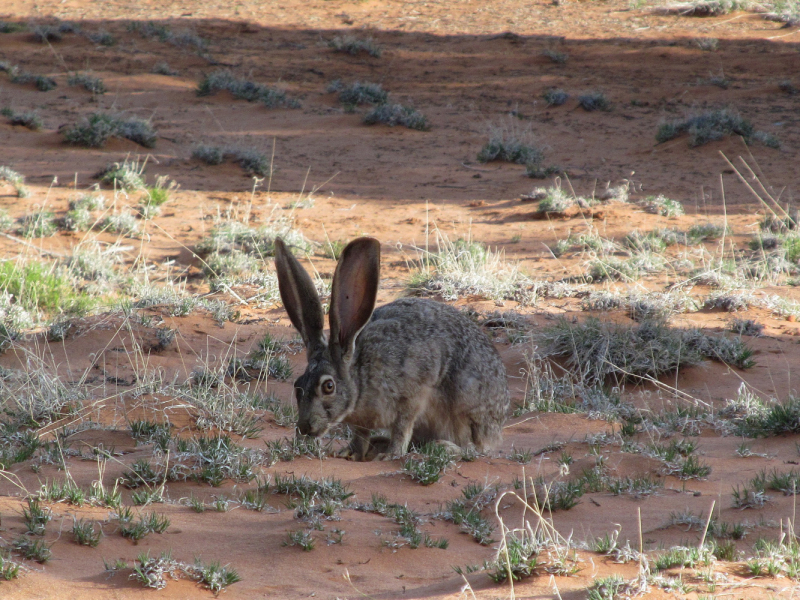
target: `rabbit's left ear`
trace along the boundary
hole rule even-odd
[[[355,340],[358,334],[370,319],[375,305],[380,274],[380,243],[374,238],[362,237],[354,240],[347,245],[342,253],[333,278],[329,316],[330,324],[330,336],[329,345],[332,359],[347,362],[351,358]]]

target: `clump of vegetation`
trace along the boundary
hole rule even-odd
[[[738,338],[715,338],[704,334],[698,330],[683,330],[671,328],[665,321],[647,319],[634,327],[602,322],[595,318],[589,318],[583,323],[575,324],[563,319],[543,331],[539,338],[545,356],[557,356],[565,359],[568,367],[574,370],[579,381],[592,385],[605,383],[610,376],[618,381],[655,378],[687,366],[697,365],[705,358],[717,360],[743,368],[752,367],[752,351]]]
[[[505,161],[523,165],[540,164],[545,156],[543,150],[536,146],[532,134],[529,130],[522,130],[517,127],[500,125],[490,127],[489,140],[478,153],[477,159],[483,163],[494,161]]]
[[[376,106],[366,113],[364,117],[364,123],[368,125],[379,124],[384,124],[390,126],[402,125],[408,128],[423,131],[430,129],[430,125],[427,119],[422,113],[411,107],[400,104],[395,104],[385,103]]]
[[[94,112],[71,127],[64,129],[65,141],[70,144],[88,147],[102,147],[112,137],[116,137],[128,139],[146,148],[154,148],[157,138],[157,133],[149,122],[135,117],[123,117],[112,113]]]
[[[676,200],[670,199],[663,195],[647,197],[642,203],[646,210],[652,213],[667,217],[674,217],[684,215],[684,209],[682,203]]]
[[[284,107],[293,108],[299,108],[300,104],[296,99],[290,98],[284,90],[237,77],[230,71],[226,69],[221,69],[206,75],[198,85],[196,92],[198,96],[210,96],[219,91],[228,91],[236,98],[242,99],[252,102],[259,102],[268,108]]]
[[[347,35],[345,36],[337,36],[328,42],[328,46],[338,52],[346,53],[354,56],[361,53],[365,53],[378,59],[382,53],[382,49],[376,44],[372,38],[363,39],[353,36]]]
[[[23,175],[6,166],[0,166],[0,182],[6,182],[13,186],[19,198],[26,198],[30,196],[30,191],[24,184],[25,179]]]
[[[163,61],[162,62],[156,63],[151,70],[151,73],[163,75],[168,76],[174,76],[178,75],[178,72],[172,69],[167,62]]]
[[[676,138],[684,133],[688,133],[690,146],[695,147],[733,135],[740,135],[748,142],[755,139],[769,146],[778,141],[763,132],[756,132],[751,123],[742,117],[734,110],[726,108],[706,112],[680,120],[663,123],[659,128],[656,135],[656,142],[662,143]]]
[[[596,110],[607,111],[611,110],[611,102],[602,92],[596,91],[583,94],[578,97],[578,102],[580,107],[587,111],[594,111]]]
[[[69,76],[68,81],[68,86],[80,86],[93,94],[97,95],[104,94],[107,90],[106,86],[101,78],[90,75],[86,73],[76,73]]]
[[[146,161],[140,162],[138,158],[130,162],[127,158],[121,163],[113,163],[108,165],[94,176],[102,182],[124,191],[139,190],[144,190],[146,186],[145,181],[144,173],[146,166]],[[85,208],[92,210],[98,210],[98,208],[91,208],[87,205]]]
[[[224,147],[206,144],[202,144],[195,147],[192,151],[192,157],[209,165],[220,165],[225,159],[226,153]]]
[[[542,56],[549,58],[553,62],[557,64],[562,65],[566,63],[568,59],[569,55],[568,54],[551,48],[548,48],[542,51]]]
[[[516,265],[508,264],[501,251],[493,251],[479,243],[462,239],[451,242],[439,233],[437,239],[437,251],[428,253],[421,257],[418,269],[412,276],[408,286],[417,293],[426,294],[440,294],[447,300],[454,300],[463,295],[477,295],[492,299],[517,299],[525,301],[521,296],[522,289],[532,282],[521,273]]]
[[[7,21],[0,21],[0,33],[4,33],[6,34],[22,32],[27,29],[26,25],[22,23]]]
[[[430,485],[438,481],[443,474],[446,468],[452,463],[453,459],[451,452],[447,447],[430,441],[418,449],[419,458],[413,457],[409,457],[404,463],[403,468],[413,479],[424,485]]]
[[[338,98],[340,103],[349,106],[353,106],[363,104],[370,104],[377,105],[387,103],[389,94],[379,84],[364,82],[355,82],[349,85],[344,84],[339,80],[335,80],[328,88],[328,92],[338,92]]]
[[[50,91],[56,88],[57,84],[55,80],[48,76],[31,73],[22,70],[17,66],[13,66],[4,62],[0,62],[0,70],[8,72],[10,83],[23,84],[33,83],[37,90],[44,92]]]
[[[53,236],[57,231],[57,227],[54,215],[50,210],[41,209],[33,213],[25,215],[21,220],[20,234],[28,238],[40,238]]]
[[[30,111],[22,113],[17,113],[10,108],[7,107],[0,110],[0,114],[8,118],[10,124],[16,126],[23,126],[34,131],[41,130],[44,124],[42,120],[35,111]]]
[[[547,102],[548,106],[560,106],[564,104],[570,96],[563,90],[558,88],[554,89],[550,89],[545,91],[543,95],[543,99]]]
[[[719,41],[717,38],[699,37],[694,39],[694,44],[701,50],[710,52],[714,52],[718,50],[719,45]]]
[[[107,47],[110,47],[115,45],[117,41],[115,37],[109,32],[101,28],[100,30],[86,34],[86,37],[91,41],[96,44]]]
[[[541,197],[538,206],[538,211],[542,213],[564,213],[575,204],[575,200],[571,197],[559,186],[555,186],[547,189],[541,188],[534,190],[534,194]]]
[[[695,224],[687,230],[686,235],[687,243],[693,245],[721,238],[727,231],[725,226],[712,223]]]
[[[227,157],[235,160],[245,170],[261,177],[269,177],[272,173],[271,159],[268,155],[257,150],[232,147],[226,147],[204,144],[195,147],[192,152],[192,157],[210,165],[220,165]]]

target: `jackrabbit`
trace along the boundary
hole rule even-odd
[[[275,241],[275,259],[281,298],[291,321],[301,335],[307,351],[308,367],[294,384],[299,414],[297,426],[301,435],[321,436],[338,423],[350,424],[354,434],[351,444],[342,454],[356,460],[382,459],[406,454],[410,442],[441,441],[486,452],[500,442],[509,401],[505,368],[495,347],[475,323],[452,307],[429,299],[402,298],[373,311],[379,282],[380,244],[376,239],[363,237],[351,241],[342,252],[333,279],[329,313],[330,333],[327,344],[323,335],[324,318],[322,305],[312,280],[280,238]],[[372,429],[388,429],[389,438],[368,438]]]

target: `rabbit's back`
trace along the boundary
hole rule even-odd
[[[369,428],[389,427],[398,417],[413,414],[415,419],[413,440],[418,443],[430,440],[449,440],[460,446],[475,445],[479,450],[488,449],[500,441],[509,401],[505,368],[499,355],[489,339],[474,322],[454,308],[432,300],[408,298],[398,300],[375,310],[371,319],[357,339],[353,365],[353,376],[358,389],[358,399],[352,420]]]

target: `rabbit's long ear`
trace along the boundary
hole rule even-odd
[[[329,315],[330,325],[330,343],[331,355],[334,360],[347,361],[351,358],[356,337],[369,320],[374,309],[379,281],[380,269],[380,243],[374,238],[362,237],[352,241],[345,248],[337,265],[333,280]]]
[[[278,238],[274,241],[275,251],[275,261],[281,298],[285,308],[293,325],[300,333],[309,354],[313,354],[324,347],[323,329],[324,325],[324,318],[322,306],[316,289],[310,277],[286,246],[282,239]]]

